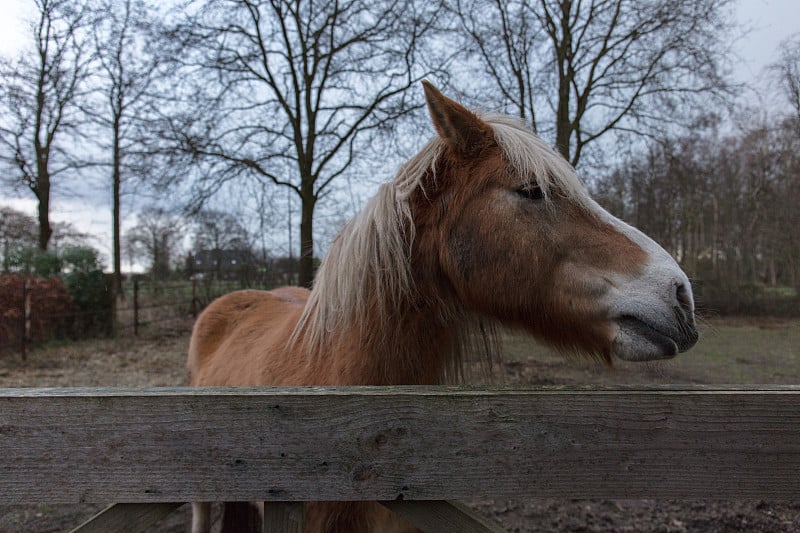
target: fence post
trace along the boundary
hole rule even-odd
[[[118,281],[116,276],[112,274],[110,277],[104,275],[104,281],[106,288],[111,293],[110,304],[108,311],[110,314],[110,318],[109,333],[112,337],[116,337],[117,329],[117,308],[118,298],[120,298],[123,293],[121,286],[121,280],[118,287]]]
[[[21,310],[21,333],[20,337],[21,349],[21,357],[22,361],[26,361],[27,355],[27,348],[26,344],[30,331],[31,326],[30,319],[31,303],[30,288],[27,279],[23,280]]]
[[[133,315],[134,325],[133,323],[134,331],[134,335],[138,337],[138,331],[139,319],[138,321],[139,303],[138,299],[139,291],[139,278],[134,278],[133,303],[134,309]]]

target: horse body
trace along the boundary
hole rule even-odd
[[[668,253],[643,234],[611,216],[591,200],[569,164],[534,135],[508,117],[479,117],[425,84],[428,107],[438,135],[402,168],[340,233],[318,271],[312,291],[289,287],[268,291],[242,291],[222,297],[203,311],[194,328],[188,362],[190,383],[197,386],[296,385],[379,385],[436,384],[458,378],[465,356],[476,351],[490,359],[498,350],[494,324],[519,328],[560,349],[581,352],[609,362],[615,357],[632,360],[664,359],[691,347],[698,338],[694,323],[694,304],[689,281]],[[414,529],[375,503],[307,503],[307,532],[402,531]],[[207,530],[208,505],[195,504],[194,533]]]
[[[427,313],[409,313],[388,332],[375,331],[371,338],[362,338],[355,332],[339,331],[330,342],[337,347],[337,356],[306,357],[305,346],[292,346],[291,337],[305,306],[309,290],[293,287],[284,287],[270,291],[237,291],[215,300],[198,319],[189,349],[188,369],[191,386],[303,386],[422,384],[441,384],[446,353],[454,333],[444,329],[436,330],[429,326],[436,321]],[[396,339],[391,352],[378,353],[389,339]],[[392,360],[391,354],[403,354]]]
[[[309,291],[305,289],[288,287],[271,291],[248,290],[231,293],[212,302],[197,319],[190,344],[187,366],[191,385],[204,386],[302,385],[307,379],[304,367],[291,364],[291,355],[282,351],[304,307]]]

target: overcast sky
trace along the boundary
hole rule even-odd
[[[763,94],[767,92],[769,80],[763,73],[766,66],[777,59],[780,42],[800,30],[800,0],[740,0],[737,9],[737,18],[742,25],[750,29],[749,33],[735,44],[735,49],[738,59],[735,64],[735,76],[739,82],[751,85]],[[84,198],[54,198],[52,219],[56,221],[71,221],[83,231],[90,232],[98,237],[93,244],[109,257],[111,240],[110,197],[105,205],[95,205],[103,195],[91,194]],[[3,10],[0,20],[0,54],[7,57],[15,53],[27,37],[24,20],[32,4],[32,0],[2,0]],[[14,199],[4,192],[0,192],[0,205],[10,205],[31,214],[35,214],[35,202],[31,196],[20,199]],[[111,262],[107,258],[106,265]]]

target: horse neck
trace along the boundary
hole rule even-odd
[[[315,280],[315,287],[297,331],[308,339],[309,358],[316,367],[320,384],[348,385],[434,384],[459,375],[461,360],[475,337],[473,326],[478,323],[459,304],[454,291],[438,265],[437,216],[423,190],[418,187],[409,198],[403,199],[408,192],[399,191],[397,184],[383,186],[361,213],[344,229],[333,245]],[[409,235],[413,243],[410,257],[405,257]],[[496,346],[491,334],[489,339],[479,335],[486,345]]]
[[[375,322],[370,322],[371,326],[356,325],[336,336],[333,343],[334,348],[329,356],[329,371],[336,384],[371,385],[400,385],[437,384],[442,382],[458,352],[459,342],[459,329],[445,318],[438,306],[422,307],[415,303],[405,302],[400,312],[394,314],[379,327],[375,327]]]
[[[441,382],[460,355],[462,321],[443,295],[441,284],[430,278],[431,267],[412,260],[402,284],[394,284],[385,274],[394,270],[349,263],[341,257],[341,248],[334,248],[321,269],[305,311],[296,329],[297,340],[309,364],[303,382],[316,385],[366,385],[433,384]],[[342,247],[341,240],[333,246]],[[350,265],[342,270],[339,265]]]

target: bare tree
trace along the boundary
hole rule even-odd
[[[514,0],[454,0],[453,8],[461,22],[456,31],[460,35],[467,38],[466,57],[469,61],[469,68],[473,68],[475,57],[498,92],[493,103],[498,107],[504,107],[506,112],[520,117],[536,132],[540,126],[540,120],[536,113],[540,97],[546,90],[541,73],[543,61],[539,54],[547,53],[543,48],[544,34],[532,12],[530,2]],[[483,95],[485,106],[492,101],[492,93]]]
[[[728,85],[722,75],[732,24],[731,0],[453,0],[464,34],[468,36],[468,60],[478,59],[500,95],[500,104],[508,105],[537,131],[553,136],[557,149],[574,165],[578,164],[586,147],[610,131],[632,130],[640,133],[665,121],[672,122],[684,112],[693,95],[723,95]]]
[[[160,69],[159,55],[153,52],[154,41],[149,29],[157,24],[146,4],[129,0],[100,0],[95,6],[96,17],[93,27],[95,52],[99,66],[98,95],[103,103],[86,111],[104,131],[99,135],[101,147],[108,154],[112,191],[112,224],[114,287],[117,294],[122,296],[120,222],[122,184],[124,179],[147,174],[149,159],[146,155],[146,139],[150,134],[151,105],[157,100],[155,84],[164,77]]]
[[[88,74],[89,57],[81,33],[87,19],[85,4],[69,0],[34,0],[38,19],[32,25],[33,49],[22,54],[16,61],[3,60],[0,64],[0,77],[4,80],[0,92],[0,160],[11,169],[10,176],[13,183],[29,188],[38,199],[39,248],[45,251],[51,238],[50,205],[53,181],[75,166],[76,161],[68,152],[62,139],[77,127],[76,104],[81,94],[81,86]]]
[[[780,58],[775,64],[771,65],[771,69],[775,73],[792,110],[798,133],[800,133],[800,33],[795,35],[783,41],[780,46]]]
[[[21,250],[35,247],[37,242],[37,233],[36,222],[34,218],[18,210],[8,207],[0,206],[0,253],[2,256],[2,272],[9,272],[15,256],[19,255]]]
[[[52,234],[48,251],[43,251],[38,248],[38,226],[35,218],[25,213],[9,207],[0,207],[0,268],[4,273],[12,270],[30,272],[34,270],[34,265],[38,257],[46,257],[56,260],[50,265],[57,264],[64,251],[73,248],[90,249],[90,236],[80,231],[68,222],[53,222],[52,227]],[[48,274],[57,273],[48,270]]]
[[[194,225],[194,243],[195,253],[204,252],[209,255],[214,264],[212,269],[217,279],[222,279],[222,260],[224,255],[234,253],[239,259],[249,259],[252,263],[253,255],[248,233],[243,224],[232,214],[212,209],[204,209],[195,216]],[[208,270],[205,264],[203,269]]]
[[[184,223],[181,217],[169,211],[159,207],[149,207],[137,213],[137,223],[126,232],[125,238],[128,250],[132,258],[143,259],[149,263],[152,277],[156,280],[168,279],[171,271],[171,263],[176,251],[180,244],[180,239],[184,227]]]
[[[258,234],[256,238],[258,242],[254,243],[258,250],[259,259],[262,264],[266,264],[268,259],[270,248],[267,243],[268,237],[280,223],[280,217],[277,213],[275,189],[268,187],[268,184],[261,182],[259,183],[254,183],[248,188],[242,191],[243,197],[241,201],[245,203],[244,195],[247,195],[248,199],[252,199],[252,211],[251,218],[255,218],[258,223]],[[289,226],[289,235],[291,235],[291,217],[287,216]],[[292,192],[286,189],[289,194]]]
[[[190,79],[202,79],[202,94],[192,94],[193,115],[172,119],[168,132],[186,154],[208,165],[199,184],[205,197],[228,181],[248,174],[293,191],[301,201],[300,232],[301,263],[300,284],[309,285],[313,278],[313,226],[315,205],[347,170],[360,146],[377,132],[393,129],[393,122],[423,104],[415,91],[406,91],[430,72],[419,52],[437,17],[437,2],[352,0],[330,2],[318,0],[277,0],[265,1],[232,0],[195,2],[188,9],[194,14],[172,32],[185,46],[178,55]],[[197,114],[197,103],[206,102]]]

